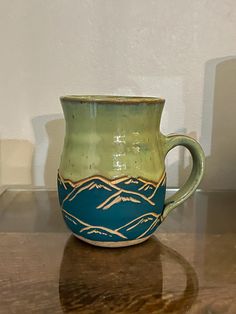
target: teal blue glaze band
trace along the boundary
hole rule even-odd
[[[113,242],[127,241],[144,238],[150,236],[162,222],[162,216],[164,204],[166,188],[165,181],[166,176],[164,172],[158,182],[149,181],[142,178],[138,178],[124,177],[112,180],[99,176],[94,176],[75,182],[65,179],[58,173],[58,191],[60,204],[65,222],[70,230],[75,234],[82,238],[94,241]]]

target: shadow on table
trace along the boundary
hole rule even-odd
[[[180,254],[164,245],[154,237],[150,238],[147,242],[133,247],[115,249],[99,248],[94,247],[80,241],[73,236],[71,236],[66,244],[60,270],[59,291],[61,305],[65,313],[153,313],[187,313],[197,297],[198,291],[198,278],[193,268]],[[168,284],[171,288],[168,289]],[[167,280],[169,283],[165,284]]]

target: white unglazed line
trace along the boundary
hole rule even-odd
[[[99,241],[95,241],[87,239],[74,233],[73,232],[74,236],[83,241],[93,245],[95,246],[104,247],[114,248],[119,247],[123,247],[130,246],[141,243],[147,240],[150,236],[144,237],[146,238],[130,240],[120,241]]]
[[[129,225],[135,222],[135,221],[140,219],[146,216],[151,215],[157,218],[158,219],[160,215],[161,214],[157,214],[153,212],[148,213],[144,214],[139,217],[136,218],[130,222],[116,229],[116,231],[120,230],[120,229],[124,228]]]
[[[90,225],[78,219],[78,218],[71,214],[66,211],[67,210],[62,209],[63,213],[64,211],[65,213],[73,218],[81,224],[83,224],[87,229],[87,230],[91,228],[97,229],[95,228],[97,228],[108,232],[121,237],[122,238],[126,239],[128,238],[116,230],[114,230],[104,227],[100,226],[96,226]],[[83,230],[86,228],[81,229]]]
[[[147,232],[153,228],[158,221],[160,219],[157,218],[145,232],[140,235],[137,239],[138,239],[144,236]]]

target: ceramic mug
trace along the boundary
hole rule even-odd
[[[58,173],[58,190],[59,200],[65,222],[74,235],[80,239],[94,245],[108,247],[117,247],[133,245],[144,241],[150,237],[172,209],[184,202],[197,188],[203,175],[204,167],[204,154],[199,144],[193,139],[184,135],[163,135],[160,130],[161,116],[165,101],[159,98],[149,97],[101,96],[64,96],[61,100],[66,123],[66,131],[62,155]],[[193,167],[189,178],[179,191],[169,198],[165,199],[166,186],[165,157],[168,152],[177,145],[182,145],[190,151],[193,161]]]

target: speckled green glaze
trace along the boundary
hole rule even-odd
[[[204,154],[199,144],[193,139],[187,136],[174,134],[166,136],[160,132],[160,124],[164,103],[164,99],[148,97],[94,96],[66,96],[61,98],[62,105],[66,122],[66,133],[59,171],[58,183],[59,197],[65,219],[68,226],[79,238],[83,238],[83,230],[90,230],[84,240],[96,245],[113,247],[131,245],[146,239],[151,235],[171,210],[188,198],[196,189],[203,175],[204,167]],[[170,198],[165,200],[165,157],[168,152],[177,145],[185,146],[190,152],[193,159],[193,167],[190,177],[181,189]],[[144,216],[149,225],[146,230],[142,231]],[[132,228],[124,229],[124,226],[132,224]],[[133,224],[139,225],[139,230],[133,228]],[[112,242],[108,237],[113,238],[118,242]],[[98,203],[99,199],[104,199],[103,203]],[[127,232],[132,229],[134,234]],[[109,200],[113,201],[108,205]]]
[[[162,138],[159,128],[164,101],[158,99],[158,102],[146,103],[135,102],[121,103],[112,98],[107,102],[102,102],[99,97],[96,102],[89,98],[89,102],[83,101],[79,98],[67,98],[65,97],[61,99],[66,123],[66,134],[63,153],[61,159],[60,172],[63,177],[76,181],[95,174],[99,174],[111,179],[122,176],[131,176],[136,177],[140,176],[154,180],[158,179],[162,173],[164,168],[164,153],[162,145]]]

